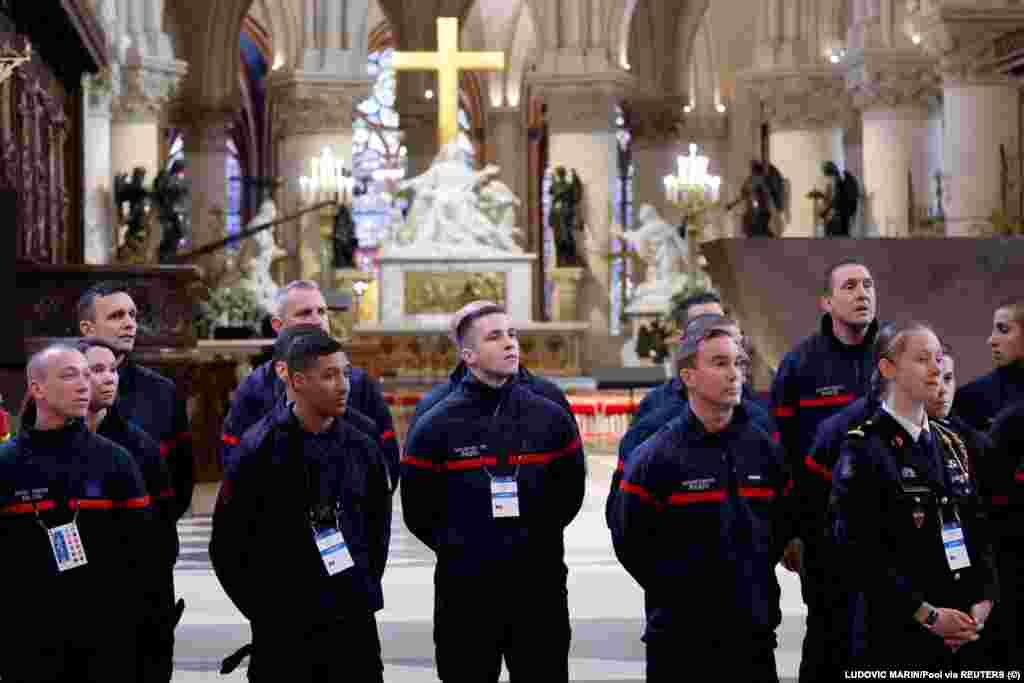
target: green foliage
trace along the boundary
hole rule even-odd
[[[670,342],[679,334],[671,322],[667,323],[663,322],[661,316],[656,316],[649,324],[640,326],[637,337],[636,350],[637,356],[641,358],[650,358],[657,364],[662,364],[669,354]]]
[[[197,337],[201,339],[210,338],[215,327],[224,325],[249,327],[258,332],[264,313],[254,294],[247,289],[239,287],[228,287],[211,290],[207,299],[199,303],[199,309],[195,322]]]

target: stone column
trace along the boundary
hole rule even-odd
[[[1002,208],[1002,182],[1000,146],[1004,147],[1008,156],[1020,158],[1020,90],[1017,84],[1009,81],[983,82],[947,81],[943,85],[945,130],[944,140],[946,232],[948,236],[976,236],[988,232],[992,213]]]
[[[938,77],[934,70],[934,61],[917,53],[903,54],[891,51],[866,50],[851,55],[847,82],[856,104],[862,110],[863,130],[863,190],[870,199],[870,217],[880,237],[905,237],[912,233],[926,214],[929,204],[929,170],[932,165],[929,158],[928,101],[939,94]]]
[[[807,69],[794,72],[772,72],[750,73],[745,77],[757,94],[770,127],[770,160],[779,170],[789,183],[789,210],[783,237],[816,237],[819,220],[815,214],[815,204],[805,196],[813,189],[823,189],[825,180],[821,170],[823,162],[832,160],[842,167],[844,154],[842,135],[845,119],[850,115],[851,105],[841,75],[834,69]]]
[[[197,248],[224,238],[226,233],[227,183],[226,171],[228,130],[233,118],[233,112],[210,110],[200,110],[192,113],[185,123],[185,154],[188,164],[191,193],[191,213],[192,249]]]
[[[303,207],[298,178],[311,173],[310,160],[321,155],[325,148],[330,148],[335,158],[341,160],[347,168],[352,169],[353,113],[356,105],[369,94],[370,82],[366,80],[346,80],[325,75],[297,72],[271,81],[267,88],[272,105],[278,175],[287,183],[278,194],[279,210],[289,215]],[[290,224],[278,231],[280,243],[290,254],[287,278],[308,277],[320,269],[320,254],[321,240],[318,215],[309,214],[301,222],[301,227]]]
[[[118,67],[112,72],[115,80],[115,97],[112,107],[111,145],[112,169],[114,173],[130,173],[137,165],[147,168],[147,182],[152,182],[159,168],[160,156],[160,131],[166,108],[177,87],[187,70],[186,64],[180,60],[170,61],[142,59]]]
[[[111,146],[111,115],[112,85],[109,76],[105,79],[91,76],[83,78],[84,120],[83,140],[84,154],[84,237],[85,263],[91,265],[103,265],[112,263],[115,256],[117,223],[113,209],[113,180]]]
[[[579,292],[578,319],[591,325],[584,361],[587,367],[618,364],[624,338],[610,336],[610,272],[608,258],[612,217],[613,183],[617,181],[617,141],[613,124],[615,106],[632,82],[610,73],[605,79],[586,82],[575,82],[562,78],[535,81],[537,89],[547,104],[550,167],[562,166],[576,170],[583,184],[582,216],[586,226],[585,235],[580,242],[587,270]]]
[[[486,161],[499,166],[501,170],[499,177],[523,203],[517,212],[517,224],[523,230],[521,243],[529,251],[536,251],[537,245],[529,243],[531,236],[526,228],[526,160],[527,144],[524,118],[522,110],[518,108],[491,108],[487,113],[486,142]]]

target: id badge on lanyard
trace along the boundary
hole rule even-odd
[[[335,509],[335,528],[319,528],[314,521],[312,525],[313,538],[328,576],[333,576],[355,566],[352,556],[340,528],[340,502]]]
[[[39,516],[38,509],[35,510],[38,523],[46,533],[59,573],[83,566],[88,564],[84,546],[77,525],[78,512],[80,508],[76,508],[72,522],[52,528],[48,528]]]
[[[491,479],[491,491],[492,513],[493,518],[518,518],[520,514],[518,494],[518,483],[515,477],[511,476],[501,477],[496,476]]]
[[[946,521],[943,517],[940,510],[940,515],[942,539],[947,562],[951,571],[957,571],[971,567],[971,564],[965,541],[965,536],[958,515],[954,515],[952,520]]]

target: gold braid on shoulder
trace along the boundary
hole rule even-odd
[[[934,429],[950,451],[954,454],[964,471],[964,474],[969,475],[969,466],[970,458],[969,451],[965,443],[959,434],[953,430],[935,421],[930,421],[929,426]]]

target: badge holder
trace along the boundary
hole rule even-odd
[[[33,502],[33,508],[37,522],[46,534],[57,565],[58,571],[60,573],[89,564],[77,525],[77,519],[81,506],[76,506],[73,517],[70,523],[51,528],[47,527],[40,516],[38,508]]]
[[[964,533],[958,511],[954,508],[953,519],[947,522],[944,518],[941,505],[938,510],[942,533],[942,539],[947,561],[951,571],[957,571],[971,567],[971,563],[966,546]]]
[[[333,576],[355,566],[354,562],[340,528],[340,501],[335,506],[335,528],[318,529],[314,513],[311,512],[311,527],[315,543],[328,576]]]

